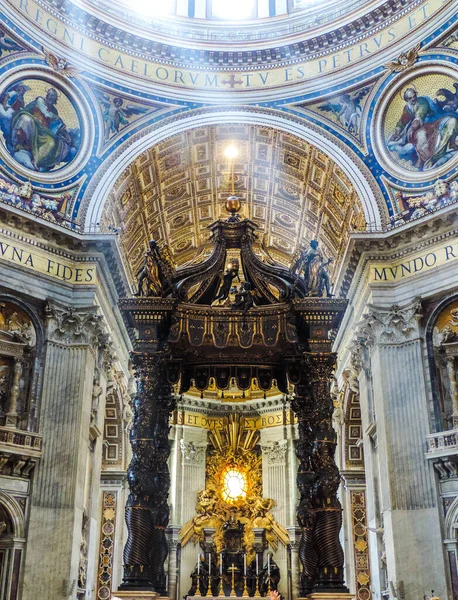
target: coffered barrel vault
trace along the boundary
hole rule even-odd
[[[258,240],[277,260],[288,265],[294,253],[313,239],[319,238],[324,253],[338,264],[346,247],[350,231],[363,228],[366,223],[362,207],[354,188],[341,168],[323,152],[311,144],[292,135],[270,128],[251,125],[221,125],[193,129],[164,140],[138,157],[118,180],[108,198],[102,214],[101,226],[119,229],[120,245],[133,274],[139,270],[148,241],[152,239],[169,246],[178,266],[208,251],[208,225],[226,213],[224,203],[232,189],[231,169],[223,150],[231,143],[241,152],[234,162],[234,191],[243,198],[242,215],[251,219],[259,226]]]

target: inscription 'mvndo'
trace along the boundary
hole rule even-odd
[[[35,252],[31,252],[26,248],[0,241],[0,258],[12,263],[15,263],[34,270],[38,272],[47,274],[66,282],[81,284],[95,284],[95,267],[89,267],[85,266],[77,267],[73,265],[67,264],[56,259],[51,259]]]
[[[451,245],[446,246],[429,252],[425,254],[397,264],[388,266],[373,266],[372,282],[391,282],[400,280],[436,266],[436,267],[458,258],[458,249]]]

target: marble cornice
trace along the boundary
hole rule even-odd
[[[194,399],[188,396],[182,398],[177,404],[177,411],[184,411],[199,414],[204,414],[210,416],[222,416],[230,414],[234,412],[239,412],[248,417],[257,416],[276,410],[281,410],[285,406],[281,399],[275,400],[270,399],[241,403],[243,402],[232,403],[199,399]]]
[[[40,220],[27,215],[11,207],[0,206],[0,231],[5,235],[11,238],[12,242],[26,240],[33,246],[47,251],[59,257],[76,262],[100,264],[103,258],[106,262],[107,270],[111,275],[119,297],[124,297],[128,295],[128,283],[122,272],[121,258],[116,245],[116,236],[112,234],[84,234],[66,230],[59,226],[52,223],[45,223]]]
[[[372,232],[352,234],[342,270],[343,275],[337,287],[339,291],[338,296],[347,298],[351,289],[356,291],[362,281],[367,263],[385,260],[396,260],[427,248],[440,242],[445,241],[458,235],[458,206],[454,204],[443,208],[434,215],[427,215],[421,219],[390,231],[377,233]]]

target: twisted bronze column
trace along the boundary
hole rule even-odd
[[[168,467],[170,448],[168,437],[169,431],[169,418],[175,403],[172,387],[167,378],[166,359],[162,354],[133,353],[132,357],[137,381],[137,393],[134,400],[134,417],[130,437],[133,455],[128,471],[128,477],[130,493],[127,501],[125,517],[128,530],[128,537],[124,550],[124,571],[123,582],[120,589],[149,590],[165,595],[166,580],[164,566],[168,553],[168,547],[165,532],[169,519],[168,497],[170,484],[170,478]]]
[[[299,557],[302,567],[300,587],[302,596],[309,594],[313,589],[316,573],[318,557],[315,548],[313,536],[316,517],[313,501],[312,491],[316,476],[313,470],[311,459],[313,450],[314,438],[313,416],[314,418],[313,401],[310,387],[299,384],[295,387],[296,394],[292,401],[292,407],[297,416],[299,437],[295,449],[299,463],[297,477],[297,485],[300,496],[299,504],[297,510],[297,517],[298,523],[302,530],[301,538],[299,544]]]
[[[312,491],[312,503],[315,510],[315,519],[313,533],[313,542],[317,557],[317,567],[314,591],[334,591],[349,592],[344,585],[344,556],[339,537],[342,521],[342,508],[337,496],[340,480],[340,474],[335,462],[335,454],[337,437],[332,425],[333,402],[330,393],[330,383],[335,364],[335,355],[331,353],[306,354],[307,378],[310,383],[314,409],[312,419],[314,431],[314,441],[311,456],[311,469],[315,474]]]

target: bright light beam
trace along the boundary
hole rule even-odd
[[[253,13],[254,0],[213,0],[212,5],[212,15],[216,17],[233,20],[245,19],[251,17]]]
[[[145,2],[145,0],[124,0],[126,5],[134,11],[140,14],[153,17],[156,16],[162,16],[169,15],[172,11],[172,0],[166,0]]]
[[[239,155],[239,151],[235,145],[232,144],[225,148],[224,153],[225,156],[230,159],[236,158]]]

